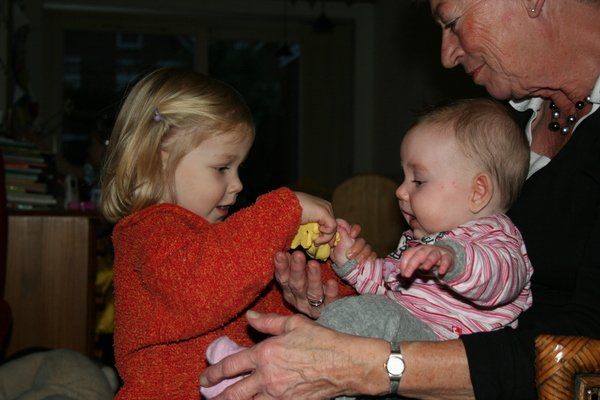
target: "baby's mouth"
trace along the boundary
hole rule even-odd
[[[407,220],[407,222],[414,218],[414,215],[404,210],[401,210],[401,212],[406,220]]]

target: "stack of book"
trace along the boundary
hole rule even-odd
[[[58,203],[56,197],[50,192],[50,183],[54,178],[53,168],[49,165],[49,156],[44,154],[32,144],[16,141],[10,138],[0,137],[0,148],[4,162],[7,207],[15,209],[55,209]]]

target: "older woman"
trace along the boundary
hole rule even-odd
[[[382,340],[349,336],[326,329],[304,317],[249,314],[248,319],[254,327],[275,336],[206,370],[201,383],[208,385],[227,377],[254,370],[250,376],[225,391],[219,399],[281,398],[286,399],[319,399],[344,394],[384,395],[399,385],[398,393],[410,397],[444,399],[534,399],[534,337],[541,333],[600,337],[600,261],[596,249],[600,239],[600,111],[600,0],[429,0],[433,15],[442,27],[442,63],[449,68],[461,65],[477,85],[483,85],[494,98],[510,100],[515,109],[531,113],[525,128],[531,143],[532,161],[530,176],[510,215],[523,234],[535,272],[532,281],[533,307],[520,317],[518,328],[464,336],[457,340],[442,342],[402,342],[392,347]],[[331,284],[321,285],[319,265],[311,262],[306,276],[304,256],[277,254],[278,278],[288,300],[300,310],[314,317],[322,307],[311,307],[307,301],[325,296],[327,302],[335,300],[337,288]]]

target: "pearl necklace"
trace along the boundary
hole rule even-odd
[[[552,113],[552,121],[547,127],[552,131],[559,131],[563,135],[568,135],[571,131],[574,125],[578,118],[578,112],[584,108],[586,104],[591,103],[591,98],[589,95],[585,100],[576,102],[575,105],[576,110],[575,114],[570,115],[566,117],[567,125],[561,126],[558,121],[560,118],[561,114],[559,109],[554,102],[550,102],[550,109]]]

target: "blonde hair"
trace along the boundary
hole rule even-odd
[[[487,98],[464,99],[433,109],[419,118],[417,124],[432,124],[444,126],[451,124],[452,130],[444,129],[439,130],[440,134],[454,134],[460,147],[466,156],[475,162],[484,172],[489,174],[496,184],[499,197],[500,206],[504,210],[509,209],[516,199],[527,176],[529,167],[530,149],[524,132],[506,106],[495,100]]]
[[[233,132],[240,135],[240,140],[249,136],[254,138],[254,125],[250,111],[240,94],[225,83],[196,72],[172,68],[161,68],[147,75],[135,85],[127,96],[116,119],[110,140],[101,180],[102,191],[100,205],[101,212],[108,221],[115,222],[131,213],[164,201],[173,201],[173,174],[180,160],[203,141],[216,135]],[[168,154],[167,162],[163,166],[162,151]]]

